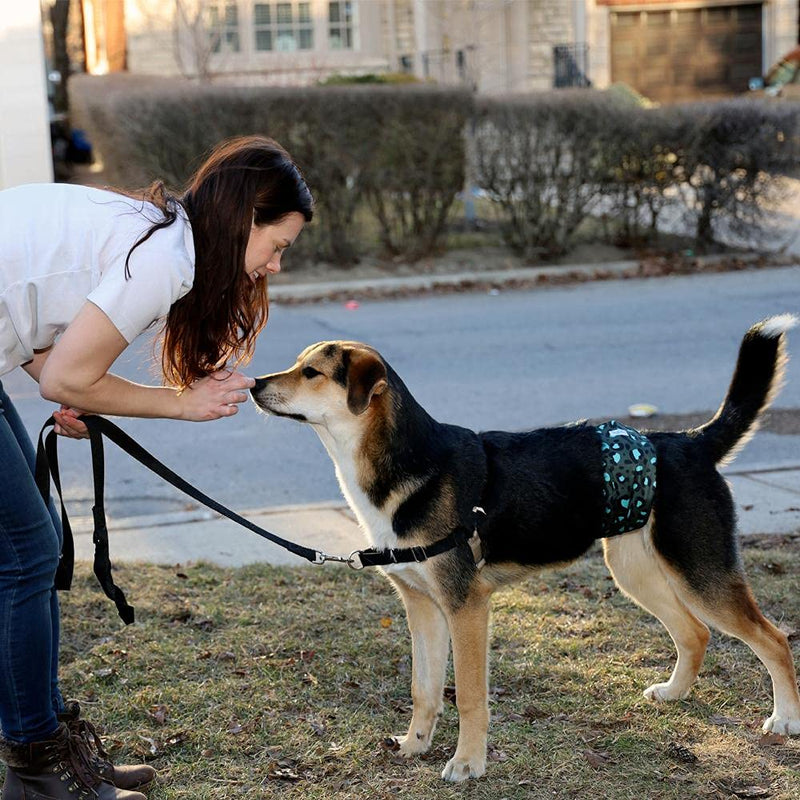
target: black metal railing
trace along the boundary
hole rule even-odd
[[[580,87],[591,87],[591,81],[588,76],[588,45],[584,43],[555,45],[553,49],[554,65],[554,88]]]

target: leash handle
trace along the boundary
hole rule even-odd
[[[57,444],[55,431],[50,431],[46,438],[44,436],[45,430],[55,424],[55,419],[51,416],[44,424],[38,436],[34,478],[45,505],[48,505],[50,500],[50,478],[52,473],[53,482],[60,501],[62,530],[62,541],[60,557],[54,581],[54,585],[57,590],[70,590],[74,568],[74,542],[69,520],[63,500],[57,457]]]
[[[127,624],[134,622],[135,616],[134,608],[128,604],[123,591],[114,583],[109,552],[108,534],[104,506],[104,458],[101,432],[93,426],[87,424],[91,441],[94,496],[93,516],[94,524],[93,540],[95,548],[93,570],[106,596],[113,601],[122,620]],[[52,429],[44,439],[45,430],[55,425],[55,419],[51,416],[42,427],[38,438],[35,477],[37,485],[45,503],[49,503],[51,475],[61,504],[62,531],[62,549],[54,583],[56,590],[70,590],[74,569],[74,539],[63,499],[58,462],[57,436]]]

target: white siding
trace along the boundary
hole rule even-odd
[[[5,5],[0,20],[0,189],[25,183],[53,181],[46,87],[45,66],[39,0],[15,0]]]

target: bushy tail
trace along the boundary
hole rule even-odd
[[[766,319],[752,326],[745,335],[742,341],[734,374],[725,399],[714,417],[704,425],[692,431],[692,435],[704,446],[718,465],[730,462],[758,429],[759,416],[770,404],[781,388],[786,362],[785,333],[798,323],[798,318],[790,314],[784,314]]]

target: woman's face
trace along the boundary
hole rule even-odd
[[[245,258],[245,272],[254,282],[268,274],[277,274],[281,268],[281,256],[284,250],[291,246],[301,231],[305,221],[303,215],[298,212],[292,212],[276,223],[252,226],[246,249]]]

